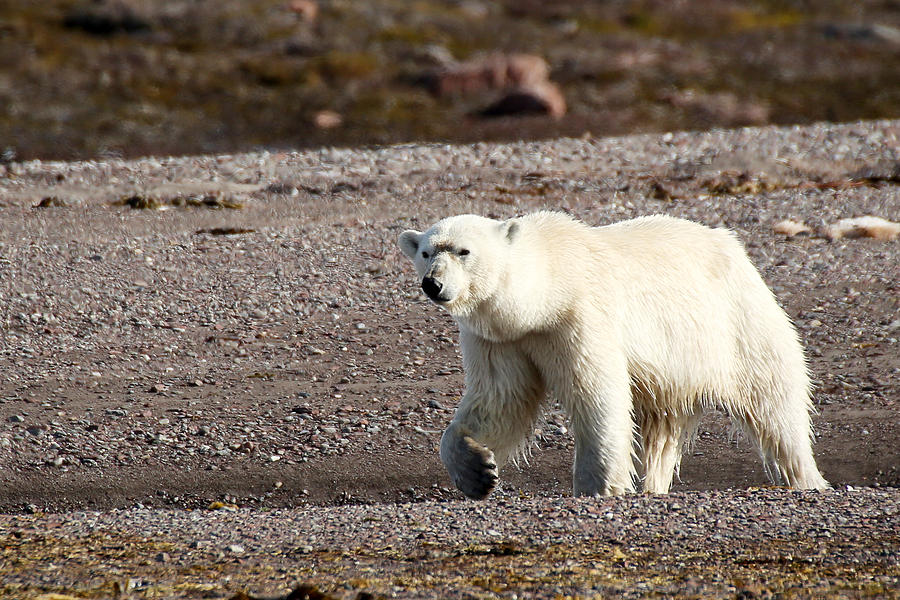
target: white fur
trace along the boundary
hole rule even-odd
[[[803,352],[794,328],[731,232],[665,216],[644,217],[594,229],[561,213],[541,212],[503,222],[470,215],[445,218],[423,233],[408,230],[400,236],[400,248],[414,261],[419,277],[429,277],[442,287],[439,302],[458,321],[466,378],[466,393],[442,440],[441,457],[458,487],[471,497],[485,497],[495,485],[497,468],[522,450],[548,393],[568,411],[575,439],[574,490],[577,495],[618,494],[634,490],[636,475],[632,454],[634,435],[639,435],[645,492],[666,493],[680,462],[681,451],[703,413],[720,407],[758,444],[767,472],[776,480],[798,488],[824,488],[828,485],[817,469],[811,449],[809,380]]]

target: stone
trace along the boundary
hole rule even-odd
[[[515,87],[524,87],[546,82],[549,77],[550,67],[542,57],[529,54],[514,54],[494,53],[484,56],[477,57],[469,61],[448,66],[426,76],[425,80],[432,93],[441,97],[475,93],[487,90],[497,90]]]
[[[853,239],[858,238],[871,238],[883,241],[888,241],[896,239],[900,236],[900,224],[875,216],[862,216],[860,217],[843,219],[825,229],[825,236],[832,240],[843,238]]]
[[[291,0],[287,6],[290,11],[298,15],[304,22],[311,23],[315,22],[318,16],[319,8],[318,3],[313,0]]]
[[[535,114],[545,114],[557,119],[565,115],[567,109],[565,100],[559,87],[552,82],[546,81],[512,89],[495,102],[482,111],[482,115],[490,117]]]
[[[782,234],[788,237],[792,237],[801,234],[808,234],[811,232],[811,228],[804,224],[787,219],[777,223],[773,226],[773,230],[777,233]]]
[[[331,110],[323,110],[315,113],[313,120],[313,124],[320,129],[332,129],[338,127],[343,124],[343,117],[338,113]]]

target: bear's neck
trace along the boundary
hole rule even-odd
[[[550,321],[557,321],[552,315],[558,312],[558,307],[533,301],[535,297],[518,299],[514,297],[495,297],[479,304],[465,314],[455,316],[460,328],[464,328],[470,333],[491,342],[509,342],[518,340],[533,333],[541,332],[546,329]]]

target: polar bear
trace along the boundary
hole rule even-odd
[[[562,213],[543,211],[502,222],[470,214],[443,219],[424,232],[409,230],[399,235],[399,247],[414,263],[424,293],[458,322],[465,374],[465,392],[453,419],[441,438],[440,455],[456,486],[469,498],[484,499],[498,483],[498,469],[526,446],[546,395],[556,399],[569,415],[575,440],[573,486],[575,495],[612,495],[634,491],[637,475],[633,455],[635,444],[640,450],[644,492],[667,493],[679,465],[683,445],[691,439],[701,415],[720,408],[757,443],[769,477],[797,488],[826,488],[828,484],[816,466],[811,448],[810,387],[805,358],[797,333],[732,232],[666,216],[647,216],[595,229]]]

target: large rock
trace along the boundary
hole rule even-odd
[[[446,65],[426,76],[425,80],[432,93],[440,97],[454,97],[500,91],[502,95],[479,113],[485,116],[532,114],[546,114],[558,119],[566,113],[566,103],[560,88],[549,80],[550,68],[544,59],[535,55],[493,53],[464,62]]]
[[[549,81],[544,81],[525,86],[519,87],[509,90],[505,95],[482,111],[483,116],[499,116],[533,114],[547,114],[557,119],[562,117],[566,111],[566,103],[562,93],[557,85]]]
[[[495,53],[445,67],[431,74],[426,78],[433,94],[440,96],[448,96],[478,92],[488,90],[499,90],[514,87],[523,87],[547,81],[549,77],[549,67],[545,60],[539,56],[527,54],[509,54]]]

